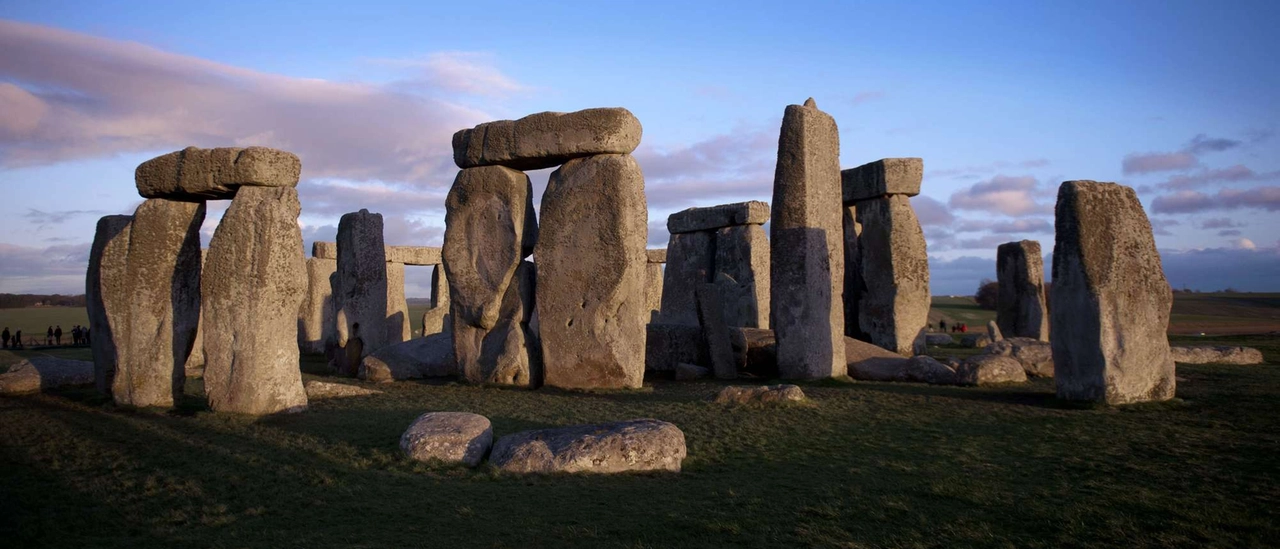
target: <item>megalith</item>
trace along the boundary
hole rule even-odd
[[[761,226],[769,220],[770,208],[765,202],[751,201],[707,207],[691,208],[669,215],[667,226],[671,237],[664,257],[668,262],[664,275],[660,319],[663,324],[698,325],[698,310],[695,294],[700,285],[710,283],[720,284],[724,305],[725,320],[729,326],[768,328],[770,283],[768,240]]]
[[[296,187],[300,177],[301,163],[298,157],[290,152],[263,147],[199,149],[193,146],[145,161],[136,168],[135,177],[137,189],[143,198],[164,198],[178,200],[201,201],[208,199],[231,199],[241,186]]]
[[[489,122],[455,133],[452,140],[455,164],[460,168],[499,165],[518,170],[533,170],[553,167],[564,163],[571,159],[601,154],[629,154],[638,147],[642,133],[641,124],[631,112],[624,108],[593,108],[569,113],[545,112],[530,115],[515,121],[507,120]]]
[[[1045,341],[1049,340],[1049,319],[1046,308],[1042,252],[1039,242],[1030,240],[1001,244],[997,250],[998,295],[997,300],[997,324],[1002,334],[1008,337],[1025,337]]]
[[[337,284],[333,287],[336,316],[337,347],[335,351],[338,370],[347,375],[355,375],[363,357],[391,343],[388,333],[388,302],[386,249],[384,245],[382,215],[362,210],[341,216],[337,234]],[[396,337],[401,333],[400,324],[394,323]]]
[[[839,161],[839,136],[834,118],[817,108],[810,98],[804,105],[788,105],[781,127],[772,202],[771,233],[771,281],[770,324],[777,337],[777,360],[780,376],[790,379],[826,378],[845,375],[846,367],[843,355],[844,327],[842,292],[844,283],[843,230],[841,218],[841,183]]]
[[[1175,365],[1168,346],[1167,330],[1173,294],[1164,274],[1150,224],[1134,190],[1120,184],[1089,181],[1065,181],[1059,188],[1056,207],[1050,330],[1058,398],[1119,404],[1171,399],[1175,392]]]
[[[562,388],[640,388],[644,372],[647,313],[645,291],[647,212],[642,171],[632,156],[624,154],[606,154],[571,160],[552,173],[542,200],[540,233],[535,252],[538,267],[536,308],[541,336],[545,384]]]
[[[666,249],[654,250],[646,250],[647,256],[647,263],[645,273],[646,317],[649,323],[655,323],[660,321],[661,302],[663,290],[664,265],[666,261]]]
[[[667,262],[664,270],[659,318],[661,324],[672,324],[698,326],[696,291],[699,284],[712,282],[714,274],[714,251],[715,235],[707,230],[687,233],[674,233],[670,235],[667,250]]]
[[[860,330],[869,337],[871,343],[906,356],[914,355],[914,346],[927,328],[930,304],[929,271],[924,234],[907,195],[888,195],[878,198],[856,202],[858,223],[861,229],[857,237],[858,261],[861,287],[866,289],[857,297]]]
[[[299,368],[297,312],[305,297],[307,276],[301,233],[296,221],[301,211],[295,187],[240,187],[211,239],[202,283],[205,360],[204,386],[210,407],[216,411],[258,415],[304,409],[308,403]]]
[[[726,325],[734,327],[769,328],[770,286],[769,242],[761,224],[747,224],[720,228],[715,233],[715,255],[713,283],[719,285]]]
[[[306,353],[319,354],[336,345],[336,315],[331,280],[332,275],[337,271],[337,260],[317,257],[315,251],[318,242],[313,244],[313,256],[306,259],[306,269],[307,291],[299,309],[298,332],[298,342],[301,350]]]
[[[116,404],[140,407],[173,406],[177,394],[181,394],[185,376],[185,364],[194,344],[200,314],[201,292],[201,255],[199,231],[205,216],[205,203],[152,198],[144,201],[136,210],[129,228],[129,240],[125,272],[124,309],[119,327],[108,314],[117,351],[117,367],[112,386],[112,394]]]
[[[536,387],[540,381],[535,361],[530,358],[528,324],[532,314],[534,274],[532,264],[522,260],[532,252],[537,236],[536,221],[533,216],[531,181],[523,172],[499,166],[485,166],[460,170],[446,199],[446,227],[442,253],[444,270],[449,286],[449,299],[454,349],[460,372],[470,382]]]
[[[387,286],[386,335],[386,344],[391,345],[405,341],[411,338],[412,332],[412,325],[408,310],[408,304],[405,292],[405,263],[389,262],[386,265]]]
[[[128,307],[128,296],[127,261],[132,215],[111,215],[102,217],[98,222],[91,249],[86,277],[86,305],[91,333],[91,344],[95,376],[95,386],[101,393],[110,394],[117,361],[116,337],[111,328],[112,323],[119,327],[124,325],[124,314]]]
[[[447,276],[445,276],[442,263],[433,267],[431,282],[431,307],[424,312],[422,317],[423,337],[452,330],[452,321],[449,313],[450,307]]]

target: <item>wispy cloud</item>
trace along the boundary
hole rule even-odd
[[[1039,194],[1037,178],[1029,176],[1010,176],[998,175],[952,194],[948,203],[952,208],[997,213],[1016,217],[1050,212],[1053,206],[1037,202],[1036,198]]]
[[[1193,213],[1219,210],[1258,209],[1269,211],[1280,211],[1280,186],[1265,186],[1248,189],[1221,189],[1214,194],[1210,194],[1194,191],[1180,191],[1157,197],[1152,201],[1152,211],[1158,213],[1174,214],[1179,213]]]
[[[1125,175],[1134,175],[1191,169],[1200,165],[1199,157],[1207,153],[1225,151],[1242,146],[1245,142],[1235,139],[1211,137],[1205,134],[1198,134],[1179,150],[1172,152],[1160,152],[1130,153],[1122,159],[1122,170]]]
[[[72,219],[80,216],[89,215],[98,216],[105,215],[106,211],[96,210],[76,210],[46,211],[29,208],[27,212],[23,214],[23,218],[28,220],[39,229],[54,225],[60,225]]]

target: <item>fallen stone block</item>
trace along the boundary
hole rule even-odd
[[[642,471],[664,471],[679,472],[687,451],[683,432],[673,424],[653,419],[640,419],[603,424],[574,426],[521,432],[500,438],[494,446],[489,462],[499,469],[511,473],[612,473]]]
[[[799,386],[787,384],[768,386],[729,386],[724,388],[713,397],[714,402],[722,404],[756,404],[803,401],[806,397]]]
[[[383,348],[365,357],[360,365],[359,377],[364,380],[383,383],[387,382],[428,377],[444,377],[457,375],[457,365],[454,352],[451,334],[447,332],[413,339]]]
[[[960,341],[961,346],[967,348],[984,348],[992,342],[988,334],[984,333],[962,334]]]
[[[994,342],[984,348],[983,354],[990,354],[1006,356],[1013,358],[1022,364],[1027,375],[1038,377],[1053,377],[1054,371],[1052,348],[1050,343],[1031,338],[1017,337]]]
[[[925,335],[927,345],[933,345],[937,346],[942,345],[949,345],[954,343],[954,339],[949,334],[937,333],[929,333]]]
[[[1264,363],[1264,357],[1258,349],[1235,346],[1170,346],[1170,352],[1174,361],[1178,363],[1195,364],[1220,364],[1251,365]]]
[[[1010,357],[999,355],[984,355],[973,355],[964,361],[956,371],[957,382],[962,385],[979,386],[1007,383],[1019,383],[1028,381],[1022,364]]]
[[[10,367],[8,371],[0,375],[0,395],[16,395],[37,392],[71,386],[95,384],[94,362],[55,358],[46,356],[38,356],[26,359]]]
[[[492,426],[490,420],[478,414],[459,412],[430,412],[419,416],[409,427],[400,439],[400,447],[408,458],[418,461],[438,460],[450,464],[462,464],[468,467],[476,467],[491,448],[493,440]]]
[[[676,365],[675,374],[675,379],[679,381],[683,381],[701,379],[711,377],[711,370],[705,367],[684,363],[680,363]]]
[[[312,380],[305,383],[304,387],[309,400],[366,396],[382,394],[382,391],[373,390],[353,385]]]

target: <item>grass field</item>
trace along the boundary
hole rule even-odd
[[[878,383],[823,383],[804,386],[812,402],[774,409],[721,407],[705,401],[719,384],[652,381],[646,391],[604,394],[527,391],[409,382],[377,386],[385,395],[315,402],[306,413],[257,419],[209,413],[199,405],[199,382],[188,383],[191,402],[176,412],[124,411],[87,388],[0,401],[0,537],[9,547],[781,547],[1262,547],[1280,537],[1280,337],[1194,338],[1263,348],[1270,364],[1262,366],[1182,366],[1176,402],[1119,409],[1062,407],[1054,400],[1051,380],[998,388],[967,388]],[[643,417],[672,421],[685,432],[689,450],[682,474],[529,477],[416,463],[399,456],[397,438],[417,414],[434,410],[466,410],[488,416],[497,436],[532,428]]]
[[[37,308],[0,309],[0,329],[7,327],[12,335],[18,330],[23,331],[23,340],[27,341],[34,338],[43,344],[47,330],[51,326],[61,326],[63,330],[63,343],[69,343],[71,339],[70,331],[74,325],[88,326],[89,322],[86,310],[82,307],[41,307]]]

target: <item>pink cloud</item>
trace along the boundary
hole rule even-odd
[[[857,92],[851,100],[852,105],[857,105],[885,98],[885,94],[883,91],[875,90],[869,91]]]
[[[1264,186],[1247,189],[1221,189],[1215,194],[1210,194],[1187,190],[1180,191],[1156,197],[1152,203],[1151,210],[1157,213],[1191,213],[1218,210],[1228,210],[1252,208],[1274,211],[1280,211],[1280,186]]]
[[[925,195],[920,195],[915,197],[911,198],[910,202],[922,226],[949,226],[955,221],[955,217],[942,202]]]
[[[1142,174],[1155,172],[1183,170],[1199,166],[1199,161],[1193,153],[1185,151],[1180,152],[1131,154],[1125,156],[1122,162],[1122,170],[1125,175]]]
[[[954,209],[976,210],[1013,216],[1021,216],[1048,212],[1051,206],[1039,203],[1034,198],[1038,185],[1035,177],[1025,176],[1014,177],[999,175],[952,194],[948,203]]]

